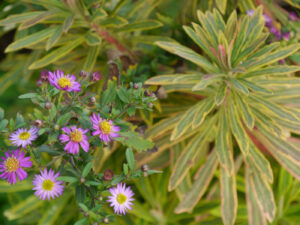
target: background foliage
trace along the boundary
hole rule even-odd
[[[247,0],[243,1],[227,0],[167,0],[153,1],[115,0],[103,1],[99,0],[65,1],[50,0],[40,1],[22,0],[18,1],[5,1],[1,2],[0,26],[2,55],[0,65],[0,105],[9,117],[15,117],[17,112],[32,112],[32,104],[27,100],[20,101],[17,96],[35,89],[35,82],[41,70],[62,68],[68,72],[78,74],[81,69],[90,72],[98,70],[104,78],[93,88],[99,95],[114,75],[119,83],[145,82],[158,98],[154,112],[141,111],[134,117],[126,118],[136,124],[139,132],[155,141],[156,147],[138,155],[136,159],[136,168],[147,163],[150,168],[163,170],[163,174],[154,175],[144,180],[138,180],[132,185],[138,196],[132,213],[117,220],[115,224],[292,224],[299,224],[300,218],[299,166],[300,88],[298,74],[300,59],[298,50],[300,21],[290,19],[289,12],[298,13],[300,2],[287,0]],[[78,210],[72,192],[52,202],[41,202],[32,197],[31,184],[25,181],[13,187],[4,182],[0,182],[1,213],[0,222],[6,224],[57,224],[73,224],[78,218]],[[122,170],[119,166],[126,160],[122,152],[105,149],[101,155],[100,168],[109,168],[117,172]],[[263,14],[271,18],[273,26],[283,33],[289,32],[290,40],[277,39],[265,24]],[[255,14],[250,18],[246,12],[256,8]],[[7,147],[1,138],[0,147]],[[277,62],[285,58],[283,65]],[[41,220],[32,222],[34,217]]]

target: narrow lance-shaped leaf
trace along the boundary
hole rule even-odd
[[[9,52],[18,50],[32,45],[42,41],[52,35],[55,30],[55,27],[49,27],[51,28],[44,29],[38,32],[32,34],[16,41],[10,44],[5,50],[5,52]]]
[[[251,167],[250,177],[250,181],[251,187],[254,191],[256,199],[261,210],[265,218],[270,222],[271,222],[275,219],[276,206],[273,194],[273,192],[270,186],[261,174],[255,167]]]
[[[223,102],[226,96],[227,88],[227,86],[224,82],[221,86],[221,87],[218,88],[215,98],[215,102],[217,106],[221,105]]]
[[[250,130],[252,130],[254,126],[254,117],[252,113],[250,108],[247,103],[247,99],[246,102],[242,97],[242,96],[237,93],[233,93],[234,98],[235,100],[235,104],[238,106],[240,114],[242,117],[247,126]]]
[[[205,150],[205,148],[204,148],[207,138],[212,130],[212,126],[213,127],[215,122],[215,118],[210,118],[207,123],[204,124],[205,128],[200,134],[195,136],[189,143],[182,152],[176,162],[171,174],[168,187],[169,191],[170,191],[176,188],[182,181],[187,174],[192,165],[191,161],[193,161],[199,152]]]
[[[63,27],[64,26],[61,25],[57,26],[54,32],[50,38],[48,40],[46,45],[46,49],[47,51],[53,47],[59,39],[61,36],[63,32]]]
[[[266,219],[264,217],[261,212],[257,202],[253,188],[251,187],[250,180],[250,174],[248,166],[245,167],[246,171],[245,169],[246,196],[248,213],[248,221],[249,225],[267,225]]]
[[[200,169],[199,176],[194,179],[196,179],[190,191],[184,196],[183,201],[181,201],[177,207],[176,206],[175,213],[177,213],[188,212],[192,210],[201,198],[205,192],[213,176],[216,169],[218,160],[217,159],[215,150],[212,151],[212,152],[205,163]]]
[[[215,105],[213,98],[209,98],[202,100],[201,104],[198,106],[194,115],[192,125],[192,129],[194,129],[200,126],[205,119],[207,115],[211,112]]]
[[[207,87],[208,85],[216,83],[222,81],[223,75],[224,74],[209,74],[204,76],[203,76],[201,81],[197,83],[197,84],[193,86],[192,91],[196,91],[201,90]]]
[[[175,42],[156,42],[157,45],[162,48],[172,53],[182,57],[194,63],[199,66],[206,71],[210,73],[218,73],[219,71],[216,67],[209,62],[206,58],[198,54],[192,50]]]
[[[159,21],[153,20],[141,20],[136,22],[128,24],[127,24],[123,26],[116,29],[117,32],[131,32],[137,30],[147,30],[157,28],[162,26],[162,25]]]
[[[85,71],[89,71],[90,73],[93,69],[97,59],[98,55],[100,51],[101,47],[99,44],[98,46],[94,46],[89,48],[88,54],[83,65],[83,68],[81,68]]]
[[[233,225],[235,222],[237,210],[237,204],[238,206],[237,198],[236,185],[235,174],[228,174],[226,170],[222,167],[221,168],[221,175],[220,179],[221,183],[221,205],[222,217],[224,225]]]
[[[153,85],[157,85],[176,84],[192,84],[196,83],[200,81],[202,77],[202,74],[200,73],[196,74],[179,74],[165,75],[161,75],[155,76],[146,81],[145,84]]]
[[[6,18],[2,20],[0,20],[0,26],[4,26],[14,24],[21,23],[31,19],[35,17],[44,13],[44,11],[34,11],[29,12],[21,13],[9,16]]]
[[[300,70],[300,67],[298,66],[273,66],[269,67],[260,69],[244,74],[240,75],[240,77],[247,78],[256,76],[269,75],[279,75],[283,74],[292,73],[296,72]]]
[[[220,164],[227,172],[229,174],[234,174],[234,165],[232,151],[232,146],[230,146],[229,137],[230,134],[225,111],[224,106],[221,111],[219,113],[219,127],[217,132],[216,143],[216,150]]]

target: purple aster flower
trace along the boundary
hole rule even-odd
[[[98,71],[97,71],[93,73],[91,77],[91,82],[96,82],[100,80],[102,76],[101,75]]]
[[[289,12],[289,19],[293,21],[298,21],[299,19],[298,15],[296,14],[298,13],[291,11],[293,12]]]
[[[45,169],[40,171],[41,175],[36,174],[32,182],[35,187],[32,189],[36,191],[35,192],[34,194],[41,199],[46,200],[46,199],[50,200],[50,198],[56,199],[54,197],[58,197],[62,194],[65,187],[62,185],[63,181],[57,181],[56,178],[59,177],[60,173],[59,172],[55,174],[55,171],[51,169],[50,168],[49,173],[46,168]]]
[[[28,131],[27,128],[21,128],[17,129],[14,133],[11,134],[9,140],[11,140],[13,145],[17,146],[21,146],[26,149],[27,145],[31,145],[32,141],[33,141],[38,137],[37,133],[39,129],[34,127],[31,127]]]
[[[27,168],[32,166],[32,162],[30,157],[23,157],[25,156],[25,152],[21,151],[18,148],[17,150],[13,150],[8,152],[5,152],[5,157],[1,157],[0,166],[0,178],[5,179],[7,179],[8,183],[15,184],[17,180],[16,177],[20,181],[24,180],[27,176],[27,172],[22,169],[27,167]]]
[[[288,32],[286,32],[284,33],[282,38],[286,41],[289,41],[290,39],[290,33]]]
[[[115,137],[119,137],[120,135],[121,134],[116,133],[120,131],[120,127],[118,126],[113,125],[113,121],[111,120],[102,119],[99,114],[97,116],[94,112],[93,115],[94,116],[90,116],[92,127],[96,130],[92,132],[93,136],[99,135],[99,137],[102,141],[106,142],[110,142]]]
[[[270,26],[272,25],[272,21],[270,17],[268,15],[264,14],[263,15],[265,22],[265,26],[269,27]]]
[[[80,83],[75,81],[76,79],[77,78],[73,75],[67,74],[69,75],[64,75],[63,71],[61,71],[57,70],[56,74],[54,71],[53,73],[49,71],[49,80],[50,84],[60,90],[62,90],[70,92],[74,91],[77,92],[81,91],[81,85]]]
[[[113,187],[109,189],[109,193],[110,192],[112,196],[109,196],[107,201],[111,203],[110,206],[113,207],[114,207],[114,212],[119,215],[124,214],[130,210],[132,210],[131,204],[132,205],[134,204],[131,202],[135,200],[131,197],[135,195],[134,194],[131,189],[130,187],[126,187],[126,185],[118,182],[117,187]]]
[[[281,31],[276,28],[275,26],[271,26],[270,28],[270,32],[274,34],[277,39],[280,40],[281,38]]]
[[[90,151],[89,150],[89,146],[88,137],[84,134],[87,133],[89,131],[88,129],[84,130],[75,126],[72,126],[71,129],[67,127],[62,128],[62,130],[67,134],[61,134],[59,137],[60,141],[63,143],[68,142],[65,147],[64,150],[68,152],[69,153],[74,154],[74,155],[79,153],[79,144],[81,145],[82,149],[86,152]]]
[[[285,65],[285,63],[284,59],[282,59],[277,62],[280,63],[278,64]]]

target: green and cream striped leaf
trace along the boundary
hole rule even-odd
[[[210,74],[203,76],[200,82],[197,83],[197,84],[192,87],[192,91],[197,91],[205,89],[208,85],[213,84],[219,82],[223,80],[224,74]]]
[[[38,16],[44,13],[44,11],[35,11],[33,12],[29,12],[21,13],[9,16],[6,18],[2,20],[0,20],[0,26],[15,25],[13,24],[21,23],[25,22]]]
[[[234,165],[232,148],[230,139],[231,139],[231,135],[229,130],[229,126],[227,120],[227,118],[224,107],[223,107],[221,111],[219,113],[219,126],[216,136],[216,150],[220,164],[227,172],[230,175],[234,174]]]
[[[236,93],[233,92],[233,95],[235,102],[239,109],[240,114],[243,119],[243,120],[249,129],[252,130],[254,126],[255,119],[251,110],[247,102],[248,102],[248,100],[242,97],[240,94]]]
[[[261,76],[268,75],[266,76],[275,75],[280,75],[289,73],[293,73],[298,71],[300,70],[300,66],[270,66],[272,67],[263,68],[249,72],[250,73],[241,74],[240,77],[247,78],[252,77]]]
[[[211,112],[215,105],[214,100],[211,98],[207,98],[203,100],[202,100],[197,108],[193,118],[192,125],[192,129],[194,129],[200,126],[201,124],[205,119],[207,115]]]
[[[181,74],[163,75],[155,76],[146,81],[145,84],[152,85],[158,85],[177,84],[194,84],[200,81],[203,75],[204,74],[198,73],[194,74]]]
[[[222,104],[223,103],[226,96],[227,90],[227,84],[225,83],[223,83],[218,89],[215,96],[214,101],[215,99],[215,104],[218,106]]]
[[[238,203],[237,196],[236,183],[235,174],[228,174],[226,170],[222,167],[220,169],[221,171],[221,175],[220,180],[221,188],[220,193],[221,191],[221,207],[222,217],[224,225],[234,225],[235,223],[237,211],[237,207]]]
[[[199,66],[204,70],[207,72],[212,73],[218,73],[219,71],[219,69],[217,68],[212,64],[206,58],[202,56],[190,49],[182,45],[175,42],[156,42],[157,45],[162,48],[170,52],[179,56],[192,62]]]
[[[253,83],[243,79],[238,80],[242,83],[248,88],[255,92],[266,94],[272,94],[272,92],[264,88]]]
[[[246,95],[247,96],[249,95],[249,91],[247,86],[239,80],[234,78],[230,79],[230,81],[234,88],[238,91]]]
[[[185,195],[183,199],[175,209],[175,213],[190,212],[194,208],[205,192],[209,184],[212,179],[216,169],[218,162],[216,155],[216,151],[214,150],[213,150],[207,160],[201,167],[200,169],[197,177],[195,177],[195,181],[192,186],[191,190]]]

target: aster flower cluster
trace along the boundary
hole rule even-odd
[[[0,178],[6,180],[11,184],[15,184],[24,180],[30,176],[28,168],[38,167],[39,173],[33,175],[32,183],[35,196],[42,200],[52,200],[62,195],[65,189],[72,188],[71,183],[82,187],[90,194],[92,209],[95,209],[95,198],[94,193],[109,191],[111,195],[106,200],[114,210],[114,214],[123,215],[132,209],[134,194],[130,186],[126,187],[125,180],[131,177],[141,177],[145,175],[141,170],[135,170],[132,148],[143,150],[154,147],[150,140],[145,140],[132,130],[128,123],[120,122],[120,117],[125,115],[130,116],[134,115],[135,107],[144,108],[152,111],[153,102],[156,98],[154,94],[142,88],[142,84],[129,84],[127,88],[116,86],[117,82],[109,81],[102,95],[111,98],[107,93],[115,92],[114,96],[119,97],[113,101],[101,98],[100,104],[97,103],[97,99],[95,95],[88,96],[86,91],[89,86],[102,79],[100,72],[89,73],[81,71],[78,77],[72,74],[67,74],[61,70],[41,72],[41,77],[37,82],[41,92],[26,94],[20,98],[28,97],[36,104],[43,109],[45,113],[35,113],[31,127],[25,127],[25,121],[21,124],[16,124],[17,128],[8,135],[9,144],[14,145],[14,149],[6,151],[0,159]],[[124,165],[124,172],[120,175],[114,175],[113,171],[108,169],[102,174],[95,171],[92,162],[95,149],[111,146],[115,140],[128,147],[126,156],[130,155],[131,159],[126,158],[128,163]],[[44,151],[54,158],[44,166],[42,159]],[[110,110],[115,105],[114,101],[118,101],[119,109]],[[101,192],[97,187],[101,182],[102,188]],[[118,178],[119,183],[114,182],[114,178]],[[123,124],[122,130],[117,124]],[[58,168],[57,161],[61,163]]]

